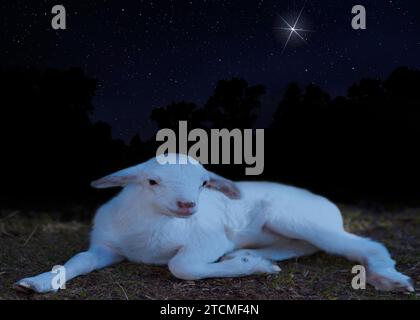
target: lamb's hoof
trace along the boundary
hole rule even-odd
[[[281,270],[281,269],[278,265],[274,264],[272,266],[274,274],[275,273],[282,271]]]
[[[29,295],[35,293],[35,291],[28,283],[22,282],[18,282],[13,285],[13,289],[20,293],[26,294]]]
[[[374,272],[368,275],[368,282],[374,286],[376,290],[386,291],[409,292],[414,292],[415,290],[413,285],[413,281],[407,276],[403,274],[391,269],[383,270],[378,272]]]

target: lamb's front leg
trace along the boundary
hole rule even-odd
[[[281,269],[271,261],[258,256],[242,257],[235,257],[231,259],[218,262],[206,261],[205,257],[199,256],[188,250],[181,249],[176,256],[171,259],[168,266],[172,274],[178,278],[186,280],[194,280],[207,278],[230,277],[238,277],[261,273],[278,273]]]
[[[96,246],[90,248],[88,251],[82,252],[74,256],[64,264],[65,278],[66,282],[80,275],[86,274],[94,270],[102,268],[118,262],[122,261],[123,257],[115,253],[106,247],[102,246]],[[31,277],[22,279],[15,284],[15,288],[20,291],[29,292],[34,291],[40,293],[44,293],[59,290],[53,287],[53,282],[54,278],[57,274],[50,271]]]

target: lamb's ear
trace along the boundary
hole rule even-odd
[[[216,190],[221,192],[231,199],[240,199],[241,197],[241,193],[239,189],[233,181],[224,178],[214,173],[210,172],[210,179],[208,183],[206,185],[207,188]]]
[[[91,183],[92,188],[102,188],[119,187],[123,187],[129,184],[140,180],[141,166],[130,167],[116,172],[112,174],[106,176],[92,182]]]

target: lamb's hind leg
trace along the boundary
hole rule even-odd
[[[387,249],[380,243],[347,232],[343,229],[335,229],[327,228],[317,225],[296,227],[292,224],[271,223],[266,226],[281,235],[293,238],[304,240],[325,251],[330,253],[344,256],[351,260],[355,260],[367,267],[367,281],[379,290],[414,291],[410,278],[399,272],[395,268],[395,262],[391,257]]]
[[[91,271],[105,267],[123,260],[123,258],[106,247],[98,246],[94,246],[87,251],[77,254],[64,264],[65,278],[66,282],[75,277],[91,272]],[[22,279],[15,284],[15,289],[19,291],[44,293],[46,292],[57,291],[58,289],[53,287],[53,280],[56,274],[50,271],[31,277]]]

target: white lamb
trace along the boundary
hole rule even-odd
[[[398,272],[386,248],[381,244],[344,231],[341,213],[334,204],[322,197],[301,189],[276,183],[262,182],[233,182],[209,172],[202,166],[187,156],[171,154],[172,158],[187,160],[188,164],[160,164],[155,157],[142,164],[122,170],[93,182],[92,186],[96,188],[124,187],[121,193],[98,209],[94,221],[89,249],[74,256],[65,265],[66,281],[73,278],[127,259],[131,261],[150,264],[167,265],[174,276],[183,279],[198,279],[218,277],[237,277],[260,273],[276,273],[281,270],[274,262],[310,254],[320,249],[359,262],[367,267],[367,281],[380,290],[414,291],[410,278]],[[16,283],[16,289],[40,292],[56,291],[52,284],[55,273],[46,272],[39,275],[21,280]]]

